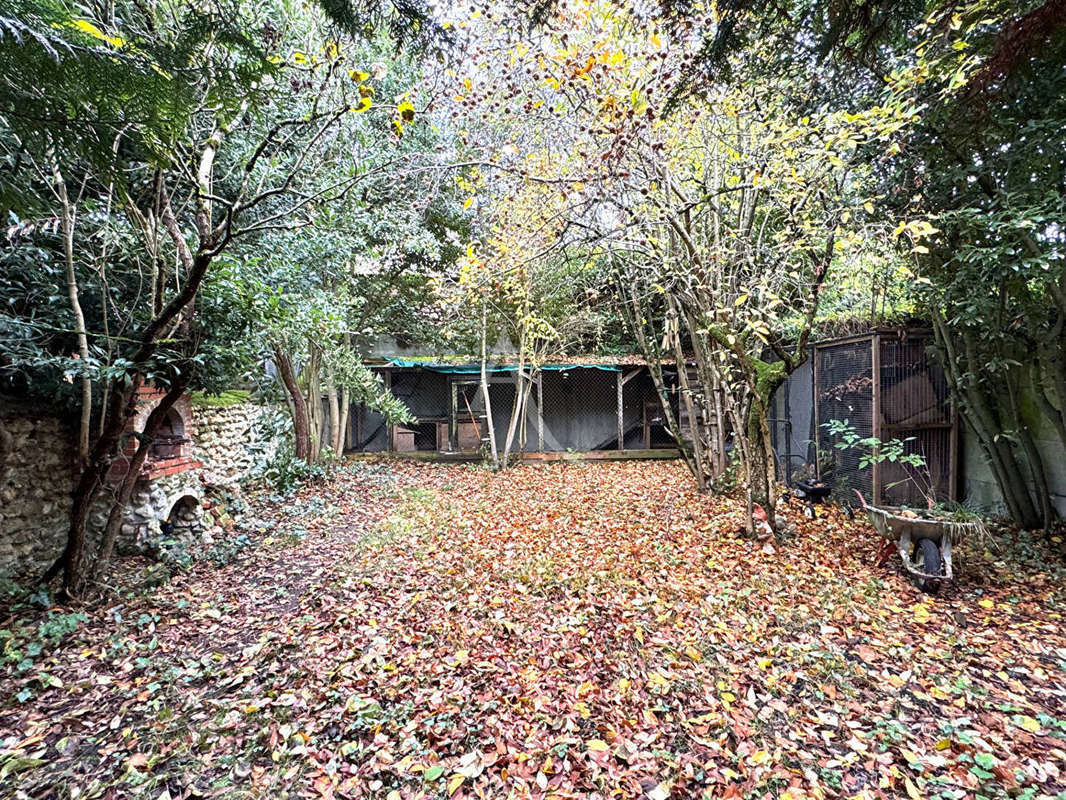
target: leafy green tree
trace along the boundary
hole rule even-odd
[[[973,0],[963,3],[834,2],[769,5],[740,1],[711,8],[663,2],[643,11],[670,31],[682,31],[700,47],[673,71],[681,77],[671,92],[671,110],[684,118],[692,101],[723,85],[742,87],[760,79],[785,77],[793,87],[776,100],[798,116],[889,107],[908,119],[891,147],[859,147],[857,158],[880,183],[875,204],[904,235],[902,251],[916,290],[917,310],[932,321],[955,405],[977,439],[1014,520],[1027,527],[1047,526],[1055,515],[1048,487],[1048,468],[1031,435],[1039,417],[1049,420],[1059,439],[1066,442],[1066,350],[1063,346],[1066,318],[1061,223],[1063,211],[1063,113],[1066,16],[1059,1],[1011,3],[1000,0]],[[550,27],[563,12],[557,3],[538,4],[538,22]]]
[[[459,214],[446,144],[447,129],[413,117],[422,67],[414,58],[390,54],[388,41],[364,44],[362,59],[379,74],[375,94],[401,97],[406,116],[376,116],[372,110],[342,119],[338,132],[319,154],[324,184],[340,184],[351,179],[351,149],[359,150],[359,188],[321,207],[305,223],[263,228],[233,249],[243,265],[224,276],[242,299],[229,309],[231,317],[243,317],[248,336],[262,343],[256,357],[273,362],[293,419],[295,457],[310,462],[343,452],[351,403],[365,403],[386,412],[392,419],[406,419],[405,411],[359,363],[357,355],[372,346],[380,335],[402,334],[427,344],[435,334],[430,314],[433,281],[456,260],[463,222]]]
[[[364,115],[382,116],[381,129],[398,135],[408,114],[405,100],[375,101],[373,72],[352,57],[354,45],[315,10],[282,5],[260,8],[235,1],[210,7],[119,4],[95,12],[56,4],[27,4],[5,20],[0,59],[5,68],[0,103],[6,152],[5,196],[19,202],[20,219],[33,220],[25,230],[47,230],[49,217],[60,219],[65,280],[75,324],[58,325],[79,343],[77,378],[98,384],[103,402],[74,496],[67,547],[43,580],[63,572],[66,593],[80,593],[88,578],[85,536],[88,517],[135,412],[138,388],[149,381],[169,389],[139,438],[137,454],[120,486],[96,560],[104,563],[157,424],[196,375],[204,332],[197,322],[195,299],[210,269],[242,241],[272,230],[295,230],[313,225],[317,214],[357,189],[366,176],[358,150],[350,151],[340,172],[322,156],[337,153],[345,120]],[[138,255],[119,259],[142,277],[131,303],[116,305],[123,282],[103,270],[108,261],[73,258],[90,250],[81,244],[90,207],[125,220],[113,226],[131,233]],[[86,278],[102,296],[99,330],[88,331],[82,289]],[[9,325],[26,343],[42,330],[36,307]],[[49,175],[56,203],[31,202]],[[19,243],[32,247],[43,243],[24,236]],[[7,357],[16,370],[25,364]],[[47,334],[33,344],[48,345]]]
[[[478,68],[464,89],[508,134],[486,137],[478,167],[493,175],[516,176],[517,186],[499,194],[499,216],[520,232],[514,221],[530,217],[533,246],[521,249],[519,263],[546,261],[569,244],[600,254],[618,268],[618,287],[634,333],[653,369],[671,429],[702,490],[726,469],[725,428],[729,419],[753,499],[772,519],[776,484],[769,420],[771,395],[807,357],[807,345],[830,268],[860,246],[856,229],[874,213],[862,191],[868,176],[861,152],[908,122],[907,116],[879,106],[858,114],[835,109],[803,113],[789,99],[805,85],[788,77],[769,79],[751,71],[743,86],[722,82],[705,87],[705,97],[688,100],[683,111],[670,113],[689,66],[698,55],[694,41],[661,24],[636,25],[611,2],[589,2],[559,13],[534,47],[500,32],[512,65],[500,87],[482,79]],[[662,362],[676,362],[683,420],[673,414]],[[759,59],[760,51],[737,58],[738,70]],[[513,158],[496,142],[505,138],[516,152]],[[683,365],[694,359],[697,367],[692,379]],[[494,253],[486,260],[494,266],[502,260]]]
[[[817,89],[805,103],[866,107],[881,104],[919,112],[887,154],[867,153],[867,160],[881,182],[878,205],[898,222],[901,250],[914,281],[919,313],[931,320],[955,407],[977,440],[1013,519],[1025,527],[1047,526],[1055,515],[1048,488],[1048,469],[1032,435],[1042,417],[1064,442],[1066,390],[1063,380],[1064,269],[1059,228],[1063,207],[1063,60],[1066,44],[1066,18],[1058,2],[1011,3],[976,0],[965,3],[900,4],[894,17],[877,14],[850,19],[831,46],[818,50]],[[820,17],[813,13],[796,18],[806,24]]]

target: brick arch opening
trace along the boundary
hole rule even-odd
[[[186,433],[186,427],[184,419],[178,409],[172,408],[168,412],[155,437],[150,449],[148,458],[152,461],[159,461],[176,458],[183,455],[183,446],[191,442]]]
[[[171,497],[167,502],[168,512],[161,525],[164,534],[174,536],[180,536],[184,534],[196,534],[202,532],[203,524],[201,502],[199,497],[187,491],[182,491]]]

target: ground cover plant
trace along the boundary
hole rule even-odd
[[[21,619],[3,643],[0,779],[7,795],[34,797],[648,797],[1056,797],[1066,790],[1066,641],[1063,571],[1035,541],[1019,536],[1002,552],[964,551],[960,580],[933,603],[890,567],[876,566],[879,542],[868,525],[835,509],[808,521],[796,507],[781,510],[798,538],[778,543],[742,537],[744,504],[697,492],[682,462],[526,465],[499,474],[479,467],[395,462],[351,466],[287,499],[260,497],[245,518],[250,546],[176,576],[153,593],[134,592],[69,618],[62,609]]]

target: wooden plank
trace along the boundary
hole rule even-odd
[[[872,358],[871,366],[872,378],[872,434],[874,438],[880,439],[882,434],[881,415],[881,356],[880,347],[881,341],[880,334],[875,333],[871,338]],[[881,468],[879,461],[875,458],[871,468],[873,505],[880,505],[882,501]],[[879,448],[875,448],[874,453],[875,457],[879,454]]]
[[[643,368],[637,368],[632,370],[631,370],[622,377],[622,384],[625,385],[632,379],[638,375],[643,371]]]
[[[881,427],[883,435],[893,438],[897,438],[893,435],[899,432],[928,431],[949,430],[953,427],[951,423],[938,422],[936,423],[926,423],[914,425],[906,424],[891,424],[883,423]]]
[[[624,451],[612,450],[602,450],[579,452],[558,452],[528,453],[523,456],[524,460],[536,462],[553,461],[611,461],[634,460],[672,460],[680,458],[680,452],[675,448],[664,448],[660,449],[629,449]]]
[[[651,429],[648,417],[648,402],[645,397],[643,401],[642,415],[643,413],[643,440],[645,449],[651,449]]]
[[[386,452],[393,452],[393,446],[394,424],[386,422]],[[392,370],[388,368],[384,370],[384,384],[387,391],[391,393],[392,385]]]
[[[617,446],[618,451],[624,450],[624,425],[623,402],[623,377],[622,372],[618,372],[616,381],[617,389],[617,437],[618,441]]]
[[[364,420],[365,416],[365,405],[361,403],[357,406],[357,412],[355,415],[356,435],[356,440],[353,444],[358,444],[362,445],[364,437],[364,432],[365,424]]]
[[[959,422],[954,403],[949,403],[951,423],[949,438],[949,471],[948,482],[949,500],[954,501],[958,500],[958,476],[957,472],[958,466],[959,434]]]
[[[623,453],[616,450],[604,450],[580,452],[560,452],[526,453],[522,455],[522,460],[531,462],[584,461],[673,460],[680,459],[680,452],[675,448],[627,450]],[[400,453],[353,452],[346,454],[343,458],[354,461],[377,460],[412,460],[445,463],[475,463],[483,461],[481,455],[459,452],[412,451]]]
[[[543,374],[542,372],[537,375],[537,421],[538,443],[538,452],[544,452],[544,430],[543,407]]]
[[[450,381],[449,385],[451,392],[448,447],[450,451],[458,451],[458,399],[459,383],[455,381]]]
[[[811,352],[812,362],[812,407],[815,451],[814,456],[815,475],[818,480],[822,480],[821,471],[820,448],[821,428],[819,414],[819,387],[818,376],[819,348],[817,344],[812,346]]]

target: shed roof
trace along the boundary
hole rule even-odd
[[[481,362],[462,362],[442,361],[438,359],[407,359],[393,358],[387,360],[382,366],[405,368],[420,368],[431,371],[449,374],[478,374],[481,370]],[[580,360],[550,361],[538,365],[541,371],[565,371],[573,369],[594,369],[611,372],[620,372],[623,364],[618,362],[612,363],[608,361],[582,358]],[[486,371],[494,373],[507,372],[514,372],[518,370],[517,360],[509,359],[500,359],[486,366]],[[643,366],[643,360],[638,364],[630,364],[634,366]]]

